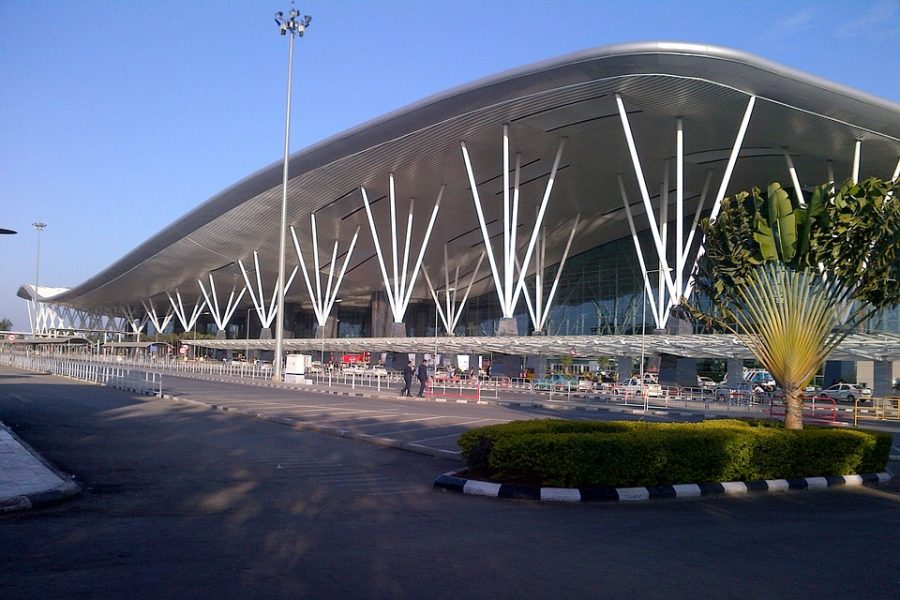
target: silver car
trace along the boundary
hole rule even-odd
[[[854,402],[858,399],[868,400],[872,398],[872,390],[855,383],[837,383],[822,390],[818,395],[827,397],[839,402]]]

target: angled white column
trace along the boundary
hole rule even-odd
[[[334,240],[326,286],[323,294],[321,282],[321,270],[319,266],[319,252],[316,215],[310,214],[313,246],[314,262],[315,291],[312,284],[309,271],[295,229],[291,226],[291,233],[294,245],[302,270],[308,293],[316,318],[319,327],[325,327],[327,320],[336,301],[343,278],[350,260],[353,254],[360,230],[360,226],[356,228],[336,281],[334,277],[334,272],[337,261],[339,246],[339,240]]]
[[[756,96],[750,96],[745,112],[728,161],[724,175],[714,201],[713,207],[709,219],[710,221],[714,221],[717,217],[721,209],[721,204],[723,200],[733,172],[734,166],[739,155],[743,142],[753,111],[755,104]],[[693,272],[705,252],[702,240],[691,271],[692,275],[690,277],[684,291],[683,296],[685,300],[689,299],[694,286],[694,281]]]
[[[677,120],[676,143],[676,256],[675,287],[680,293],[683,289],[683,267],[685,251],[683,227],[684,215],[684,157],[683,134],[683,120],[680,116]],[[696,215],[700,215],[698,210]]]
[[[898,159],[898,162],[891,177],[891,181],[896,181],[900,175],[900,159]],[[893,192],[889,192],[887,196],[887,198],[891,198],[893,196]]]
[[[518,299],[523,289],[528,266],[535,249],[556,177],[565,143],[565,138],[561,139],[537,213],[525,254],[520,263],[527,267],[516,273],[516,266],[518,262],[517,233],[520,187],[521,154],[516,154],[513,188],[510,187],[510,149],[508,125],[504,123],[502,145],[503,181],[503,227],[500,256],[503,263],[498,264],[484,214],[473,167],[466,143],[460,143],[466,169],[489,264],[504,319],[513,319]]]
[[[621,174],[617,174],[617,179],[632,237],[633,242],[638,259],[644,284],[644,289],[646,296],[652,298],[652,288],[650,284],[648,271],[642,250],[640,245],[629,202]],[[662,324],[655,302],[649,302],[652,315],[657,328],[662,328]]]
[[[617,175],[619,186],[645,283],[645,290],[657,328],[664,328],[669,318],[671,308],[679,303],[688,288],[684,283],[686,262],[691,250],[711,181],[712,171],[708,171],[692,224],[685,240],[684,225],[684,199],[685,193],[684,170],[684,124],[682,118],[676,118],[675,145],[675,235],[673,240],[668,236],[670,175],[670,160],[665,160],[659,191],[659,214],[655,213],[650,197],[643,169],[621,95],[616,97],[617,105],[636,178],[643,202],[648,228],[653,239],[659,268],[651,271],[657,273],[658,282],[656,298],[652,295],[648,276],[647,261],[638,242],[634,218],[621,175]],[[739,137],[739,142],[732,151],[729,164],[726,170],[726,178],[730,178],[750,116],[753,102],[751,98],[751,105],[745,113]],[[674,269],[669,266],[669,256],[674,259]],[[719,189],[724,193],[727,183]]]
[[[135,341],[140,341],[140,334],[149,319],[149,315],[145,313],[142,315],[135,314],[131,307],[124,307],[122,312],[126,315],[129,326],[130,326],[135,337]]]
[[[704,184],[694,216],[693,222],[682,252],[681,259],[678,263],[677,268],[677,273],[683,277],[684,273],[684,267],[689,255],[697,229],[711,181],[713,172],[712,170],[708,170]],[[684,288],[678,285],[676,289],[683,290]]]
[[[411,199],[408,214],[406,239],[404,244],[403,271],[400,271],[398,253],[395,187],[393,174],[389,175],[390,188],[392,265],[393,269],[392,277],[388,275],[382,249],[367,193],[364,187],[360,187],[364,205],[382,275],[385,288],[395,325],[402,323],[411,298],[412,293],[432,233],[435,220],[439,211],[445,186],[441,186],[432,211],[412,272],[408,274],[409,256],[411,249],[413,214],[413,203]]]
[[[254,250],[253,255],[254,261],[256,289],[242,260],[238,260],[238,264],[244,278],[245,288],[249,294],[263,328],[269,328],[277,315],[277,308],[278,292],[280,283],[277,279],[268,305],[266,304],[258,253]],[[289,291],[299,267],[295,266],[285,285],[285,294]]]
[[[796,170],[793,163],[792,158],[787,148],[783,149],[783,150],[789,172],[795,192],[795,197],[797,198],[798,204],[802,207],[806,206],[805,200]]]
[[[660,232],[660,229],[653,217],[654,212],[645,178],[623,101],[620,95],[616,93],[615,97],[622,125],[637,181],[643,202],[651,233],[655,244],[660,265],[660,271],[670,295],[675,298],[676,293],[666,257],[666,252]]]
[[[858,183],[860,166],[861,150],[861,140],[856,140],[854,148],[854,153],[851,178],[854,183]]]
[[[207,302],[200,294],[194,304],[189,316],[184,304],[180,291],[176,289],[174,299],[171,293],[167,293],[168,298],[175,314],[179,320],[185,333],[190,332],[194,327]]]
[[[538,318],[535,326],[535,331],[543,331],[551,310],[562,272],[563,272],[568,255],[580,221],[580,213],[576,216],[555,276],[550,292],[545,303],[542,303],[536,311],[534,316]],[[540,271],[542,275],[545,267],[545,257],[542,255]],[[536,301],[542,297],[536,294]],[[541,285],[540,293],[542,294],[543,290]]]
[[[158,333],[162,333],[174,316],[173,307],[169,306],[164,316],[160,320],[160,314],[156,309],[152,301],[148,299],[147,301],[141,302],[148,316],[150,321],[154,326],[155,331]]]
[[[457,293],[459,289],[459,267],[455,267],[455,275],[452,287],[449,278],[449,262],[447,256],[447,248],[445,244],[445,260],[444,264],[445,282],[445,307],[441,306],[438,292],[435,288],[426,269],[422,267],[422,272],[425,277],[428,288],[435,303],[436,309],[448,335],[452,335],[458,323],[472,288],[478,276],[485,253],[481,253],[473,270],[461,301],[457,302]]]
[[[224,333],[228,322],[236,311],[237,307],[246,291],[246,287],[242,288],[236,297],[237,285],[233,285],[227,304],[223,307],[220,306],[218,295],[212,273],[208,273],[208,277],[210,290],[208,292],[201,279],[197,280],[210,311],[220,333]]]

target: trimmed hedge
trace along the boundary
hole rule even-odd
[[[462,435],[458,442],[469,469],[479,476],[497,481],[556,487],[614,486],[620,487],[686,483],[703,483],[853,474],[884,471],[893,439],[888,434],[863,431],[814,428],[787,431],[777,423],[763,420],[715,420],[698,423],[597,422],[558,420],[554,419],[511,422],[472,430]]]

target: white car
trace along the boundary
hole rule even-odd
[[[627,397],[636,396],[640,397],[644,388],[648,397],[654,397],[656,398],[664,396],[661,384],[645,381],[642,387],[640,377],[633,377],[622,385],[618,386],[619,392]]]
[[[708,377],[698,376],[697,379],[698,387],[705,391],[711,391],[715,390],[718,384]]]
[[[858,399],[868,400],[872,398],[872,393],[871,389],[852,383],[837,383],[820,391],[818,396],[825,396],[839,402],[854,402]]]

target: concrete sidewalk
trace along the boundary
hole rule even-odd
[[[81,493],[81,488],[47,462],[16,436],[4,424],[0,423],[0,513],[23,510],[54,503]]]

